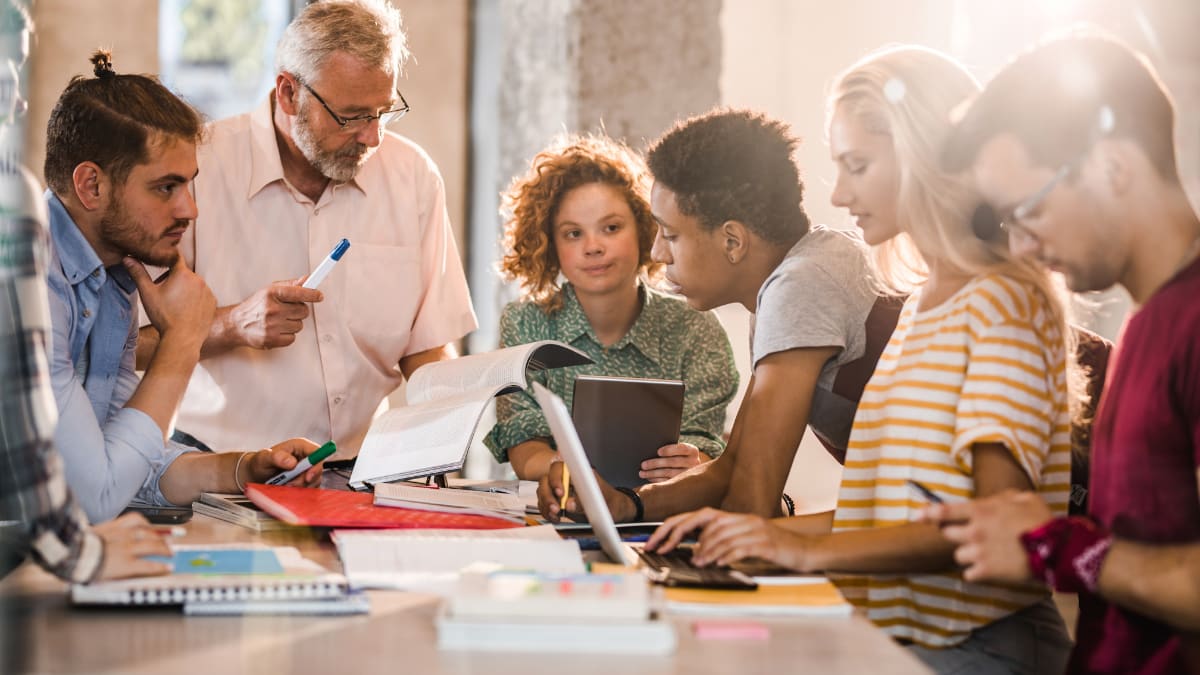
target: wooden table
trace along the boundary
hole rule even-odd
[[[300,616],[258,617],[187,617],[176,608],[74,608],[69,604],[63,584],[28,562],[0,583],[0,673],[270,673],[312,673],[316,675],[346,675],[377,672],[509,674],[552,672],[568,675],[633,675],[667,673],[735,673],[739,675],[779,675],[783,673],[866,673],[882,675],[926,672],[920,663],[859,615],[846,619],[754,619],[769,626],[770,638],[763,641],[698,641],[692,637],[690,618],[674,617],[679,642],[676,654],[667,658],[588,654],[566,660],[557,655],[438,651],[433,620],[439,598],[425,594],[373,590],[369,615],[340,617]],[[332,569],[341,569],[334,549],[324,532],[304,530],[260,535],[198,514],[186,527],[185,543],[250,542],[296,546],[308,557]]]

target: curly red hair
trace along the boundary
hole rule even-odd
[[[520,282],[524,298],[531,300],[550,313],[562,307],[562,301],[558,279],[561,267],[553,241],[554,218],[563,197],[573,188],[595,183],[612,186],[624,194],[636,222],[639,248],[639,274],[651,284],[658,276],[662,265],[653,262],[650,256],[656,229],[648,200],[650,179],[644,163],[639,155],[623,143],[603,135],[565,136],[535,156],[528,172],[515,178],[509,188],[502,196],[501,214],[504,220],[503,239],[504,253],[499,267],[506,278]]]

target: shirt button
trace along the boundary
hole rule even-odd
[[[91,316],[91,312],[90,309],[84,309],[82,312],[82,316],[85,318],[89,318]]]
[[[334,337],[330,334],[324,334],[322,337],[322,341],[328,343],[332,341]]]
[[[95,269],[90,275],[94,278],[98,278],[100,275],[100,269]]]
[[[340,404],[342,401],[342,396],[338,396],[333,399],[333,402],[336,406],[336,404]]]

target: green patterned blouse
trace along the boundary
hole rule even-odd
[[[738,377],[728,336],[713,313],[693,310],[683,301],[640,285],[643,309],[628,333],[608,349],[601,345],[585,315],[570,283],[563,285],[563,308],[549,315],[533,302],[523,301],[507,304],[501,316],[501,348],[547,339],[563,341],[588,354],[596,363],[533,373],[529,376],[563,398],[569,408],[572,404],[574,379],[581,374],[682,380],[686,385],[680,439],[714,458],[724,450],[722,436],[727,406],[737,390]],[[544,438],[553,446],[549,427],[530,393],[523,392],[500,397],[497,402],[497,423],[483,441],[499,462],[508,462],[507,449],[534,438]]]

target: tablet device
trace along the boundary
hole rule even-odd
[[[681,424],[685,385],[681,381],[670,380],[582,375],[576,378],[573,395],[572,418],[588,460],[606,481],[617,487],[637,487],[647,482],[638,475],[642,461],[656,457],[660,447],[678,442]]]

